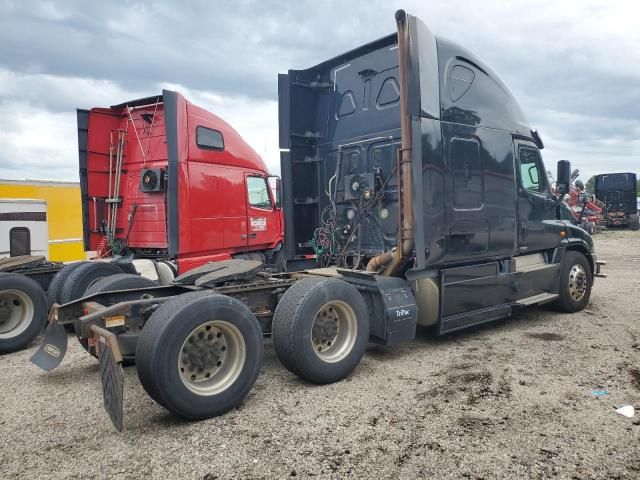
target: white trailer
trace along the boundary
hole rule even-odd
[[[35,199],[0,199],[0,258],[7,257],[14,257],[28,255],[48,257],[48,240],[47,207],[46,201]]]

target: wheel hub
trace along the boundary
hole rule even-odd
[[[317,313],[312,326],[311,337],[311,341],[314,352],[324,361],[330,363],[334,363],[339,361],[346,357],[351,351],[355,343],[357,335],[357,320],[353,310],[347,303],[340,301],[331,301],[324,305]]]
[[[217,342],[211,343],[207,340],[198,340],[190,346],[187,352],[187,361],[193,366],[200,369],[210,369],[217,365],[222,356],[222,352],[220,346]]]
[[[576,264],[571,267],[569,274],[569,292],[571,296],[574,301],[579,302],[583,298],[586,293],[587,287],[587,275],[585,270],[582,265]]]
[[[0,338],[11,338],[19,334],[27,328],[33,318],[34,310],[34,306],[32,301],[28,295],[22,291],[12,289],[0,291]]]
[[[185,386],[196,393],[205,395],[214,394],[228,387],[240,373],[246,354],[244,340],[238,329],[227,322],[219,321],[212,321],[201,325],[192,331],[184,342],[179,354],[178,365],[180,375]]]
[[[338,335],[339,325],[339,319],[337,313],[333,307],[329,305],[329,307],[322,309],[318,314],[314,323],[312,332],[313,342],[317,351],[321,352],[331,347]]]
[[[6,299],[2,298],[0,298],[0,323],[2,323],[6,322],[9,318],[11,314],[12,309]]]
[[[213,327],[209,325],[193,332],[189,337],[182,350],[182,366],[183,372],[188,374],[191,380],[196,380],[200,377],[209,378],[216,370],[222,366],[226,346],[221,332]]]

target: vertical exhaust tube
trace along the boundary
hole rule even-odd
[[[411,256],[414,246],[414,236],[413,229],[414,221],[412,201],[413,194],[412,157],[412,143],[411,120],[408,108],[408,84],[409,34],[407,22],[407,13],[403,10],[397,10],[396,16],[398,39],[400,103],[401,147],[399,154],[398,169],[400,195],[398,207],[399,211],[399,225],[397,246],[390,256],[389,252],[372,258],[367,266],[367,271],[377,271],[380,267],[385,266],[382,274],[388,276],[396,276]]]

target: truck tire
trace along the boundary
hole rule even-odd
[[[263,354],[263,342],[261,329],[255,316],[245,304],[233,298],[209,292],[194,292],[178,296],[160,306],[152,315],[143,328],[136,350],[137,373],[143,387],[154,400],[179,417],[192,420],[203,419],[221,415],[236,407],[251,390],[260,372]]]
[[[582,253],[575,251],[567,251],[561,266],[559,293],[559,298],[551,305],[558,310],[569,313],[577,312],[585,308],[589,301],[593,282],[593,278],[591,268],[587,259]]]
[[[70,273],[63,285],[59,296],[61,304],[65,304],[79,298],[83,297],[86,291],[93,283],[102,278],[121,273],[123,273],[120,268],[110,263],[102,262],[88,262],[80,266]]]
[[[178,276],[177,270],[172,263],[166,260],[160,260],[156,262],[156,269],[158,276],[158,285],[168,285],[172,283],[174,279]]]
[[[134,274],[121,273],[107,277],[101,278],[91,285],[85,292],[85,296],[96,293],[119,290],[152,287],[157,286],[156,282],[144,277]],[[89,351],[87,339],[81,339],[76,332],[76,337],[81,345],[87,353],[97,358],[95,354]],[[123,366],[129,366],[135,364],[135,357],[123,355]]]
[[[631,214],[630,217],[629,222],[629,226],[630,230],[636,231],[640,230],[640,215],[638,214]]]
[[[148,278],[136,274],[124,273],[119,273],[111,276],[101,278],[93,283],[85,292],[84,296],[96,293],[121,290],[152,287],[159,286],[156,282]]]
[[[33,341],[42,330],[47,320],[47,299],[44,291],[38,283],[25,275],[13,273],[1,273],[0,278],[0,353],[9,353],[23,348]]]
[[[284,246],[282,248],[274,253],[272,258],[272,262],[276,273],[280,273],[287,272],[287,261],[284,252]]]
[[[275,351],[282,364],[291,372],[306,380],[320,384],[332,383],[343,379],[349,375],[360,362],[364,354],[369,339],[369,315],[367,306],[362,296],[354,286],[342,280],[333,278],[307,278],[296,283],[284,294],[275,311],[272,328]]]
[[[53,278],[47,291],[48,304],[49,310],[54,303],[60,303],[60,297],[62,289],[67,279],[72,272],[82,265],[89,262],[78,262],[65,265]]]

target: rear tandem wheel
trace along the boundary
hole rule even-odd
[[[80,265],[68,274],[60,290],[59,299],[60,303],[64,304],[80,298],[84,296],[87,289],[94,283],[102,278],[121,273],[123,273],[122,269],[114,264],[107,262],[92,261],[84,263]]]
[[[272,329],[274,346],[279,360],[288,370],[302,378],[312,382],[322,384],[336,382],[348,376],[360,362],[365,352],[369,336],[369,314],[367,306],[361,294],[353,285],[336,278],[307,278],[297,282],[285,294],[277,306],[274,316]]]
[[[143,328],[136,350],[136,363],[138,375],[143,387],[154,400],[179,417],[195,420],[209,418],[223,414],[239,405],[252,388],[259,374],[262,363],[263,351],[262,331],[255,316],[245,304],[233,298],[210,292],[195,292],[181,295],[163,304],[152,315]]]
[[[54,303],[61,303],[60,296],[65,283],[70,274],[82,265],[89,262],[84,261],[66,264],[61,270],[56,273],[51,282],[47,291],[48,304],[49,310]]]

